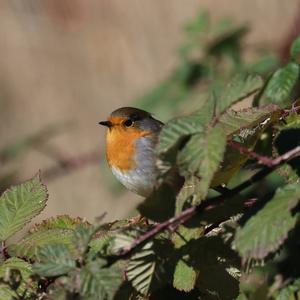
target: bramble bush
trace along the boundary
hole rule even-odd
[[[289,61],[282,65],[272,56],[259,54],[255,61],[245,63],[241,40],[248,30],[223,20],[216,24],[211,24],[207,15],[202,12],[186,29],[188,36],[187,41],[180,50],[179,66],[170,77],[157,88],[138,102],[146,110],[151,104],[154,111],[159,109],[167,115],[169,111],[183,110],[186,104],[200,107],[193,112],[170,120],[161,131],[157,148],[157,164],[161,172],[154,192],[137,207],[144,218],[134,218],[105,223],[101,219],[93,224],[66,215],[54,217],[37,224],[18,242],[10,242],[12,237],[45,208],[48,197],[47,190],[38,174],[28,181],[5,190],[0,199],[0,299],[168,299],[258,299],[288,300],[300,298],[299,216],[300,206],[300,101],[298,103],[300,36],[291,44]],[[249,97],[253,97],[253,106],[233,111],[232,106]]]

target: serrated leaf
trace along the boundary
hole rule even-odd
[[[274,73],[268,82],[264,90],[262,97],[262,103],[274,103],[282,107],[286,106],[290,100],[290,95],[298,78],[299,74],[299,65],[293,62],[291,62],[279,69]]]
[[[30,180],[22,184],[13,187],[4,192],[0,199],[0,240],[4,241],[11,236],[24,227],[30,220],[41,212],[45,207],[48,196],[46,187],[42,183],[38,174]]]
[[[180,259],[176,265],[174,274],[173,283],[174,288],[179,289],[177,290],[188,292],[192,290],[194,288],[196,281],[197,274],[193,267],[189,266],[187,263]]]
[[[117,267],[113,266],[109,268],[103,268],[105,261],[100,259],[98,259],[87,263],[81,270],[79,274],[80,286],[80,292],[81,296],[86,297],[95,297],[95,299],[112,299],[114,295],[118,289],[122,281],[122,278],[120,270]]]
[[[198,191],[198,198],[194,202],[196,205],[207,194],[211,181],[223,158],[226,144],[226,137],[221,128],[214,127],[201,134],[197,134],[192,137],[178,155],[178,164],[182,175],[186,177],[195,176],[200,179],[199,183],[197,187]]]
[[[300,36],[298,36],[293,42],[290,49],[290,53],[291,59],[296,60],[297,60],[298,57],[300,53]]]
[[[74,246],[72,242],[73,240],[73,230],[63,229],[50,229],[48,230],[42,230],[34,232],[26,236],[26,237],[16,244],[9,245],[8,249],[9,255],[15,255],[20,257],[24,257],[27,259],[35,259],[40,248],[46,245],[57,244],[63,244],[67,245],[70,249],[73,254],[75,251]]]
[[[35,232],[40,230],[57,229],[75,229],[77,225],[81,224],[84,226],[88,227],[90,224],[86,221],[79,217],[75,218],[73,218],[67,215],[60,215],[58,216],[52,217],[48,219],[44,220],[40,223],[34,225],[34,227],[30,229],[30,233]]]
[[[71,271],[76,267],[76,263],[71,254],[67,246],[63,244],[54,244],[52,245],[46,245],[38,251],[38,258],[39,262],[33,265],[33,272],[40,275],[40,276],[49,277],[57,276],[61,275],[66,274]]]
[[[172,149],[180,147],[181,142],[192,134],[203,131],[203,127],[210,121],[213,116],[214,108],[214,104],[213,99],[209,99],[200,109],[191,115],[176,118],[167,123],[162,129],[156,149],[157,152],[160,157],[164,158],[164,155],[171,151]]]
[[[96,254],[101,252],[105,249],[113,242],[115,233],[112,233],[108,231],[109,232],[102,232],[97,234],[97,238],[93,239],[89,244],[89,256],[92,257],[98,255]]]
[[[259,107],[254,107],[243,109],[238,111],[232,110],[227,110],[220,118],[216,126],[220,126],[224,131],[227,137],[232,136],[232,134],[236,133],[240,130],[247,128],[252,128],[252,127],[260,125],[261,123],[265,124],[267,122],[272,123],[279,120],[281,114],[281,110],[278,106],[273,104],[263,106]]]
[[[202,108],[191,115],[176,118],[167,123],[162,129],[159,138],[158,144],[156,148],[157,153],[161,156],[171,150],[171,148],[179,144],[185,138],[189,136],[198,132],[202,132],[205,125],[210,121],[213,116],[214,106],[212,99],[208,99],[208,101],[204,104]]]
[[[86,253],[90,243],[93,237],[96,233],[98,231],[99,231],[101,226],[93,225],[88,227],[83,225],[84,224],[80,224],[78,225],[77,225],[74,231],[73,242],[76,248],[78,255],[79,256],[83,255]]]
[[[10,257],[12,258],[7,259],[4,263],[0,265],[0,278],[4,278],[8,275],[8,270],[17,270],[20,272],[21,276],[21,280],[20,284],[17,289],[17,293],[21,294],[27,289],[29,293],[34,285],[34,283],[31,287],[27,285],[27,283],[29,279],[32,274],[32,270],[31,265],[27,262],[19,258],[15,257]],[[6,292],[4,290],[3,293],[6,294],[16,296],[15,294],[7,289]],[[1,299],[6,299],[3,294],[3,298],[2,297],[1,290],[2,292],[2,287],[0,285],[0,293]]]
[[[281,109],[275,105],[269,105],[259,108],[250,108],[236,112],[228,110],[221,116],[220,121],[216,126],[222,128],[226,133],[228,138],[230,138],[239,143],[246,149],[253,150],[262,133],[273,124],[277,122],[281,115]],[[223,160],[221,167],[215,174],[212,181],[211,186],[217,186],[225,183],[226,184],[246,162],[248,160],[249,156],[240,152],[229,145],[227,145]]]
[[[263,82],[261,77],[257,76],[240,74],[240,75],[235,76],[232,80],[221,93],[217,98],[217,115],[222,113],[231,106],[236,103],[248,97],[257,91],[263,86]]]
[[[155,254],[152,248],[153,242],[151,241],[142,247],[141,250],[132,256],[130,260],[126,269],[127,278],[131,283],[134,288],[143,295],[147,295],[150,289],[151,284],[155,269],[156,260],[155,259]]]
[[[300,202],[300,185],[296,183],[297,184],[289,184],[277,190],[273,198],[255,215],[247,221],[245,225],[237,230],[234,242],[234,246],[244,258],[251,258],[262,259],[271,253],[277,250],[287,237],[289,232],[295,225],[299,215],[292,215],[291,210]]]

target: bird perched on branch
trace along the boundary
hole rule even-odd
[[[158,135],[163,125],[163,123],[156,119],[148,112],[136,108],[128,107],[123,107],[112,112],[106,121],[99,122],[99,124],[107,127],[106,144],[106,155],[107,161],[113,173],[123,185],[136,194],[146,197],[150,195],[154,188],[158,174],[158,171],[156,166],[155,147],[158,139]]]

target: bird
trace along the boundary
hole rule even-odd
[[[158,141],[159,134],[164,124],[164,123],[154,118],[152,114],[144,110],[132,107],[122,107],[113,111],[105,121],[100,121],[99,124],[107,127],[106,140],[106,158],[109,166],[112,172],[119,181],[129,190],[143,197],[148,197],[154,190],[159,172],[156,163],[155,147]]]

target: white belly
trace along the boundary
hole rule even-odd
[[[125,172],[123,172],[117,168],[111,167],[113,173],[122,184],[131,191],[141,196],[146,197],[150,195],[154,188],[156,179],[156,173],[153,169],[152,173],[150,170],[137,169]]]

